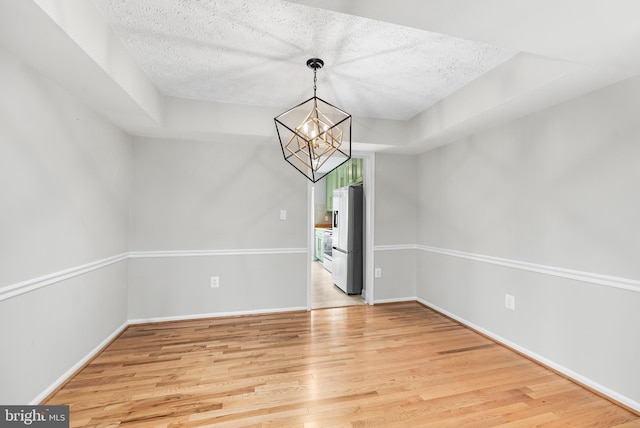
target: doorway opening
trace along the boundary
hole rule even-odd
[[[309,251],[309,258],[307,276],[307,310],[369,304],[373,304],[373,178],[374,158],[373,153],[353,153],[352,159],[358,159],[362,169],[363,205],[363,243],[362,247],[363,257],[363,287],[362,294],[350,295],[346,293],[336,285],[332,272],[333,210],[331,196],[327,194],[327,187],[331,191],[338,183],[327,186],[326,178],[317,183],[309,183],[308,201]]]

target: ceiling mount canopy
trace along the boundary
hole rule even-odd
[[[315,82],[315,74],[317,70],[322,68],[324,66],[324,62],[322,59],[316,58],[312,58],[308,60],[307,61],[307,67],[311,68],[314,72],[314,84]]]
[[[312,58],[307,61],[307,66],[313,70],[314,74],[313,97],[290,109],[275,118],[275,124],[283,154],[285,160],[293,166],[310,180],[315,183],[351,157],[351,115],[316,96],[317,84],[316,72],[324,66],[324,61],[318,58]]]

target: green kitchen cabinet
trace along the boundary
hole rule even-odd
[[[349,162],[348,168],[349,172],[349,185],[355,185],[363,183],[363,159],[355,159],[351,158]]]
[[[350,164],[351,160],[349,160],[336,169],[336,188],[339,188],[347,186],[348,180],[348,170],[347,166]]]
[[[336,187],[336,182],[335,169],[325,177],[326,185],[326,211],[332,211],[333,201],[333,191]]]
[[[326,201],[327,211],[332,211],[333,205],[333,190],[339,188],[352,185],[363,184],[363,160],[359,158],[351,158],[348,161],[341,165],[325,177],[326,183]]]

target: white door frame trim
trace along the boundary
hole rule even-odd
[[[352,151],[352,157],[363,159],[364,178],[363,189],[365,205],[364,212],[365,217],[364,232],[364,265],[365,273],[364,280],[365,286],[363,290],[365,302],[369,305],[374,305],[374,224],[375,190],[375,152],[360,152]],[[314,256],[314,193],[313,184],[308,180],[307,205],[307,270],[306,274],[307,288],[307,309],[309,312],[312,308],[311,294],[312,292],[312,279],[311,268]]]

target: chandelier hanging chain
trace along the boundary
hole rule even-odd
[[[314,97],[316,97],[317,81],[317,68],[314,67],[313,69],[314,75],[314,80],[313,93]]]
[[[316,97],[317,83],[317,70],[323,67],[324,65],[324,61],[318,58],[312,58],[307,61],[307,67],[312,69],[314,73],[314,87],[313,85],[314,93],[314,98]]]

